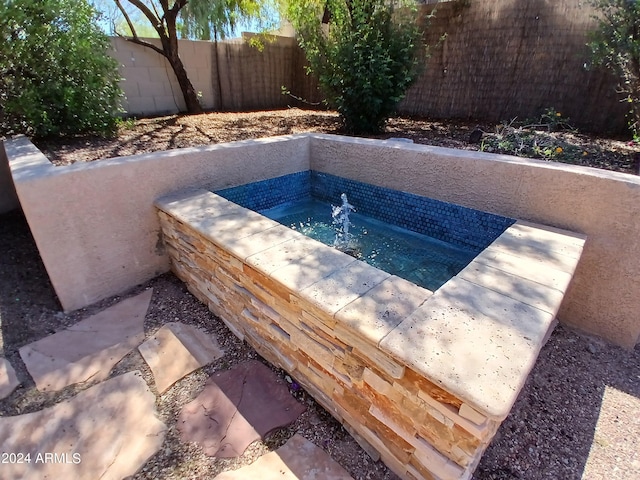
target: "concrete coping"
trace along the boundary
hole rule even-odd
[[[376,346],[395,360],[413,369],[464,402],[462,408],[496,420],[502,420],[507,416],[555,323],[555,318],[579,260],[586,236],[518,220],[458,274],[434,293],[364,263],[208,191],[198,190],[158,199],[156,206],[192,228],[249,266],[278,282],[369,344]]]

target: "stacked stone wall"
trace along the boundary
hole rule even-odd
[[[469,479],[501,421],[488,418],[415,371],[384,352],[344,324],[257,269],[249,265],[172,215],[159,211],[164,238],[175,274],[186,283],[190,291],[219,317],[236,336],[249,342],[265,359],[288,372],[328,411],[339,420],[369,454],[375,459],[379,458],[403,479]]]

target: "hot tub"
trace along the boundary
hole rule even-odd
[[[221,196],[226,196],[255,209],[269,208],[294,199],[269,197],[275,190],[266,184],[241,186],[218,194],[203,190],[183,192],[157,200],[156,204],[173,271],[237,336],[248,341],[268,361],[286,370],[326,409],[341,422],[371,456],[382,459],[401,478],[469,479],[503,419],[507,416],[555,322],[555,317],[582,251],[585,236],[481,212],[460,210],[462,217],[482,228],[462,228],[453,238],[476,251],[468,264],[433,291],[363,262]],[[278,190],[286,196],[310,191],[304,184],[314,172],[297,172],[301,185]],[[371,205],[390,215],[420,209],[410,202],[389,213],[379,196]],[[435,226],[434,215],[425,215],[421,221],[434,223],[434,231],[453,231],[450,223]],[[270,199],[265,205],[248,205],[262,196]],[[352,191],[349,202],[364,205]],[[366,196],[379,187],[371,186],[360,191]],[[395,205],[399,194],[387,192]],[[435,206],[422,196],[419,201]],[[336,191],[346,191],[344,183]]]

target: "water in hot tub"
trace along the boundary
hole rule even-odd
[[[388,224],[357,213],[358,205],[355,212],[350,213],[350,232],[358,246],[348,253],[373,266],[394,275],[401,277],[427,289],[434,291],[459,272],[475,257],[476,253],[431,237]],[[331,205],[312,198],[285,204],[259,212],[264,215],[327,245],[333,246],[336,238],[337,228],[333,220]]]

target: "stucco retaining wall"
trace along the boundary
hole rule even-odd
[[[160,239],[160,227],[153,206],[154,199],[171,192],[199,186],[221,188],[290,173],[308,168],[308,138],[291,136],[183,149],[56,167],[25,137],[4,141],[4,151],[9,160],[18,196],[53,286],[64,310],[71,311],[118,293],[169,270],[169,262]]]
[[[169,269],[168,257],[158,243],[160,227],[153,211],[153,201],[160,196],[187,188],[207,186],[217,189],[304,170],[308,168],[390,188],[402,190],[495,213],[585,234],[589,237],[581,259],[558,316],[560,321],[631,349],[640,339],[640,220],[640,177],[595,169],[512,157],[394,142],[315,134],[291,136],[178,150],[54,168],[25,137],[4,142],[4,153],[9,160],[17,193],[48,272],[64,309],[73,310],[120,292]]]
[[[591,168],[477,152],[315,134],[311,146],[311,169],[386,187],[401,190],[498,214],[586,234],[588,238],[582,257],[558,315],[560,321],[631,349],[640,340],[640,177]]]

